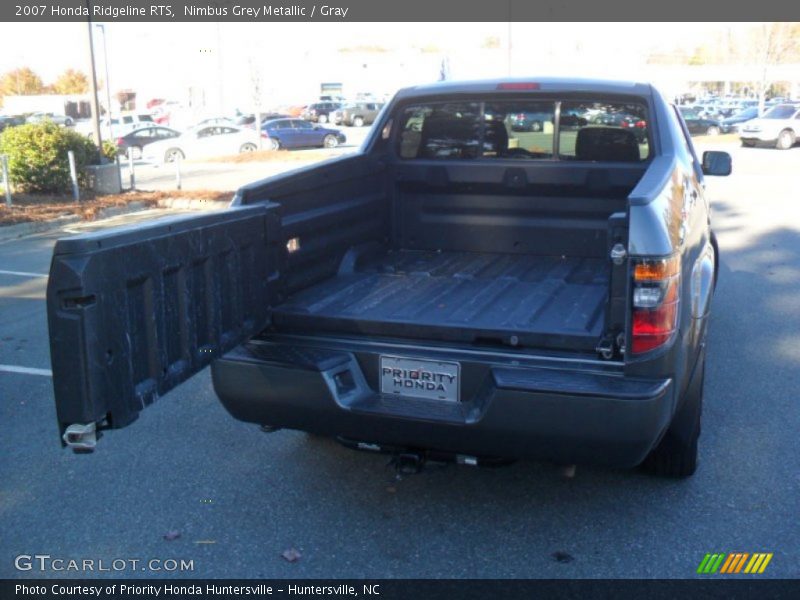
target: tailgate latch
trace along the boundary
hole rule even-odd
[[[93,422],[88,424],[74,424],[70,425],[66,428],[62,438],[66,446],[76,451],[94,451],[97,441],[97,435],[96,424]]]
[[[610,257],[613,263],[618,266],[622,265],[627,255],[626,249],[624,245],[620,243],[616,243],[612,248],[610,252]]]

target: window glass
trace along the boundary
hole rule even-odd
[[[531,158],[551,158],[553,145],[555,105],[553,101],[498,101],[486,103],[484,111],[485,129],[483,155],[522,159]]]
[[[649,158],[649,142],[647,122],[647,113],[645,105],[637,103],[574,102],[569,101],[561,103],[559,145],[559,157],[566,159],[595,161],[636,162]]]
[[[295,129],[313,129],[313,125],[307,121],[301,120],[296,120],[291,122],[287,122],[287,124],[290,128],[292,123]]]
[[[139,115],[139,121],[144,122],[153,122],[153,120],[151,116],[149,115]]]
[[[131,116],[124,116],[123,115],[122,120],[124,124],[129,124],[133,123],[133,117]]]
[[[792,117],[794,113],[797,109],[790,105],[778,105],[765,112],[763,116],[764,119],[787,119]]]
[[[481,137],[480,103],[452,102],[445,102],[406,107],[401,116],[399,131],[399,153],[401,158],[450,159],[466,159],[479,157],[480,135]]]

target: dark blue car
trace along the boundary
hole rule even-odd
[[[747,108],[721,121],[721,128],[723,133],[735,132],[737,130],[736,125],[758,118],[759,115],[758,106]]]
[[[305,120],[297,118],[282,118],[268,121],[262,125],[262,132],[267,135],[269,147],[275,150],[282,148],[322,147],[333,148],[346,141],[345,135],[339,130],[326,128],[313,124]]]

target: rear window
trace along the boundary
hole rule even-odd
[[[559,156],[563,159],[624,162],[637,162],[649,158],[649,138],[646,105],[637,103],[608,103],[574,102],[570,101],[561,103],[559,146]]]
[[[443,102],[412,105],[403,109],[399,122],[397,147],[399,156],[404,159],[461,159],[494,158],[527,160],[552,159],[555,145],[557,102],[552,100],[503,100],[481,102]],[[559,159],[628,162],[637,162],[649,158],[649,151],[646,108],[645,104],[572,102],[560,102],[560,120],[558,146]]]

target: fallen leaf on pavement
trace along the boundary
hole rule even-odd
[[[293,548],[291,548],[284,551],[281,555],[287,561],[292,563],[298,561],[302,556],[300,552]]]
[[[561,551],[555,551],[551,556],[556,562],[565,563],[572,562],[574,559],[574,557],[568,553]]]

